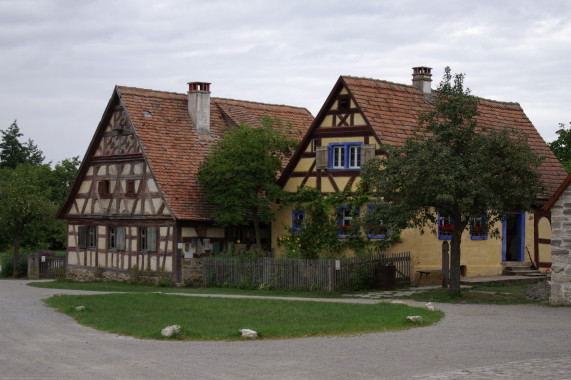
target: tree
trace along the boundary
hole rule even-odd
[[[552,151],[562,164],[567,172],[571,174],[571,122],[569,129],[565,130],[565,124],[561,123],[559,125],[560,129],[556,133],[558,134],[558,138],[554,141],[548,144]]]
[[[206,198],[214,207],[214,218],[218,225],[226,226],[247,225],[252,222],[254,226],[257,247],[261,249],[260,222],[267,223],[271,222],[273,215],[271,207],[272,202],[281,194],[281,189],[276,183],[276,174],[282,170],[282,158],[290,156],[297,142],[290,139],[281,131],[283,127],[280,119],[265,117],[261,122],[261,126],[256,128],[245,124],[241,124],[230,132],[224,135],[203,163],[199,173],[199,182],[206,188]]]
[[[2,140],[0,143],[0,167],[5,167],[14,168],[18,165],[28,161],[35,165],[41,165],[44,159],[43,154],[30,138],[26,143],[22,144],[19,140],[23,135],[20,131],[16,119],[6,131],[0,131],[2,134]]]
[[[500,126],[493,130],[478,127],[476,120],[478,101],[463,85],[464,74],[457,74],[452,77],[448,66],[435,96],[434,109],[420,117],[418,131],[400,147],[384,147],[390,153],[387,160],[376,159],[366,164],[362,177],[362,187],[376,198],[378,203],[389,203],[390,207],[382,207],[367,217],[388,220],[392,229],[417,228],[423,233],[425,228],[437,224],[437,212],[449,214],[452,226],[450,272],[450,292],[460,293],[460,264],[462,232],[470,226],[471,219],[484,217],[488,224],[490,236],[499,236],[499,228],[493,228],[496,222],[503,220],[505,214],[516,209],[531,211],[539,193],[544,190],[537,168],[542,161],[531,150],[523,133]]]
[[[42,176],[45,172],[45,166],[35,166],[29,162],[19,165],[14,168],[0,168],[0,231],[6,236],[10,237],[13,243],[13,252],[14,276],[17,276],[17,267],[21,238],[30,226],[39,221],[48,221],[54,217],[56,206],[49,198],[49,189],[42,187]]]

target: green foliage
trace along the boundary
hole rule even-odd
[[[14,169],[17,165],[29,162],[34,165],[41,165],[44,159],[43,154],[33,142],[30,138],[26,143],[22,143],[18,140],[24,135],[20,131],[16,119],[7,130],[1,130],[2,140],[0,143],[0,168],[8,167]]]
[[[248,225],[251,221],[269,223],[273,217],[271,206],[272,202],[279,197],[282,192],[280,187],[276,183],[276,174],[282,170],[282,157],[289,157],[296,145],[295,141],[290,139],[282,132],[284,128],[280,120],[265,117],[258,128],[243,124],[225,134],[202,164],[199,174],[199,181],[205,188],[206,199],[215,207],[213,216],[217,224],[224,226]]]
[[[305,211],[306,218],[304,227],[298,231],[285,226],[287,233],[278,238],[278,245],[286,248],[286,257],[295,258],[314,259],[319,257],[324,258],[334,258],[341,257],[348,249],[358,256],[367,255],[384,250],[391,245],[400,240],[398,233],[390,233],[383,239],[370,239],[366,234],[366,229],[363,219],[359,217],[358,211],[369,198],[365,193],[361,192],[350,194],[350,184],[342,193],[325,195],[315,188],[309,187],[299,187],[296,194],[290,194],[284,198],[284,204],[295,204],[295,209]],[[353,220],[352,226],[343,227],[339,226],[339,208],[343,205],[349,207]],[[344,239],[339,238],[340,228],[346,228],[343,234],[348,236]]]
[[[369,193],[380,202],[390,203],[390,207],[381,208],[375,217],[389,222],[391,228],[401,230],[408,227],[418,228],[423,232],[426,227],[435,227],[437,216],[434,209],[452,215],[454,226],[451,242],[451,291],[460,292],[460,247],[462,232],[469,227],[470,218],[485,215],[490,226],[502,220],[505,213],[517,209],[531,211],[537,200],[537,195],[542,194],[544,189],[537,169],[541,161],[531,150],[523,133],[498,125],[498,129],[486,130],[477,126],[475,117],[478,113],[478,100],[463,88],[464,74],[456,74],[453,78],[448,67],[435,97],[434,110],[421,116],[418,131],[401,147],[384,146],[389,153],[389,158],[385,160],[377,158],[367,163],[362,173],[361,190]],[[490,235],[499,236],[498,229],[490,229]]]
[[[0,272],[0,277],[5,278],[11,277],[14,275],[14,271],[13,256],[11,255],[5,255],[2,261],[2,268]],[[18,256],[18,262],[17,269],[18,277],[23,277],[27,276],[27,268],[28,270],[27,257],[25,256]]]
[[[347,198],[343,195],[323,195],[319,190],[309,187],[300,187],[296,194],[287,195],[284,199],[284,204],[295,204],[296,210],[304,210],[306,214],[305,228],[297,232],[287,227],[287,234],[278,238],[278,245],[286,247],[287,257],[294,258],[314,259],[320,256],[325,257],[338,257],[341,251],[341,247],[338,235],[337,217],[336,206],[340,204],[341,200]]]
[[[0,220],[10,220],[14,225],[0,225],[0,248],[5,248],[9,244],[14,244],[14,231],[18,231],[19,244],[30,249],[36,249],[40,247],[49,247],[53,249],[65,249],[66,239],[66,229],[64,220],[55,220],[55,213],[58,207],[63,201],[79,165],[79,158],[75,157],[61,161],[52,170],[49,164],[42,164],[43,158],[40,152],[30,139],[27,144],[20,144],[18,138],[22,136],[15,122],[8,131],[2,131],[4,136],[0,148],[0,209]],[[29,210],[35,210],[42,216],[30,218],[28,214],[22,213],[24,199]],[[25,219],[26,229],[16,223],[21,223]],[[10,206],[5,208],[6,202]]]
[[[569,128],[565,130],[565,125],[562,123],[559,124],[560,129],[556,133],[558,134],[558,138],[554,141],[548,144],[552,151],[562,164],[567,172],[571,174],[571,122]]]

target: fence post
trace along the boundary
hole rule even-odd
[[[449,267],[449,245],[448,241],[444,241],[442,245],[442,287],[444,288],[448,287],[449,281],[450,272]]]
[[[28,257],[28,278],[32,280],[38,280],[40,277],[39,263],[40,257],[38,252],[34,252],[36,253],[29,254]]]

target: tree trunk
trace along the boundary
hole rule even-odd
[[[259,222],[257,218],[255,218],[253,222],[255,235],[256,244],[256,248],[258,249],[262,249],[261,242],[260,229]]]
[[[450,282],[449,289],[450,293],[460,294],[460,278],[461,270],[460,266],[461,260],[461,251],[460,247],[461,243],[461,231],[459,232],[454,232],[451,239],[450,269]]]
[[[18,265],[19,259],[19,234],[16,234],[14,238],[14,248],[12,261],[13,265],[13,277],[15,278],[19,277]]]

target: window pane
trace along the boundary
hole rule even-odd
[[[350,146],[350,152],[349,161],[350,159],[349,166],[351,168],[360,168],[361,164],[361,147],[359,146]]]

